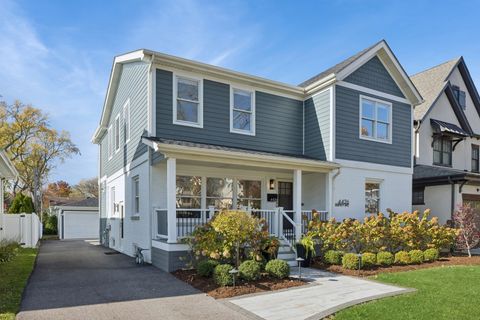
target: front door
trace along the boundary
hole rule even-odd
[[[282,209],[290,212],[285,213],[293,220],[293,204],[293,182],[286,182],[278,181],[278,207],[282,207]],[[283,217],[283,235],[289,240],[293,240],[295,236],[294,231],[294,227],[290,221]]]

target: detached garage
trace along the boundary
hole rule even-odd
[[[56,207],[58,220],[58,234],[60,239],[97,239],[99,235],[99,222],[98,199],[94,198],[90,198]]]

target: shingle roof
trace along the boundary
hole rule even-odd
[[[421,120],[425,115],[443,90],[444,90],[447,83],[447,79],[453,69],[457,64],[461,58],[456,58],[411,76],[410,77],[415,86],[423,97],[424,102],[416,106],[414,110],[414,116],[415,120]]]
[[[99,203],[98,202],[98,198],[87,198],[78,201],[66,204],[66,206],[79,207],[98,207]]]
[[[313,77],[299,84],[300,87],[306,87],[311,84],[329,75],[330,74],[335,74],[341,71],[371,49],[376,46],[384,40],[381,40],[373,45],[361,51],[350,57],[335,65],[334,66],[327,69]]]
[[[433,166],[423,165],[415,165],[414,170],[413,176],[413,180],[434,178],[462,177],[469,173],[461,170],[459,170],[450,168]]]

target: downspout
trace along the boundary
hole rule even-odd
[[[150,263],[152,263],[153,249],[153,220],[153,214],[157,214],[154,212],[151,199],[152,199],[152,153],[149,147],[148,154],[148,181],[149,185],[148,202],[149,212],[150,210],[149,219],[149,235]],[[153,119],[154,114],[153,110],[154,108],[153,93],[155,89],[153,86],[153,76],[152,72],[155,56],[156,55],[152,54],[149,68],[148,75],[150,80],[149,89],[149,95],[148,99],[150,100],[149,106],[149,110],[151,117],[148,126],[150,130],[149,134],[152,135],[154,128],[154,123],[157,119]],[[155,228],[159,228],[156,225]],[[153,134],[156,135],[156,133]]]

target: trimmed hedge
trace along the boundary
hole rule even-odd
[[[290,274],[290,267],[286,261],[278,259],[273,259],[275,260],[271,260],[266,264],[265,269],[265,271],[268,272],[271,276],[276,278],[281,279],[287,278]]]
[[[228,286],[233,284],[233,275],[229,273],[233,268],[231,265],[227,264],[220,264],[215,267],[213,274],[213,278],[215,283],[220,286]]]
[[[439,259],[439,250],[434,248],[431,248],[424,251],[424,261],[427,262],[431,262],[435,261]]]
[[[336,265],[341,265],[342,263],[342,258],[344,254],[342,251],[331,250],[327,250],[324,256],[324,258],[325,262],[329,264]]]
[[[394,255],[391,253],[386,251],[382,251],[377,253],[377,258],[376,256],[377,261],[377,265],[382,266],[391,266],[394,262]]]
[[[402,265],[406,265],[410,263],[410,256],[408,252],[404,251],[400,251],[395,254],[395,264]]]
[[[198,263],[197,268],[197,272],[200,276],[205,277],[211,277],[213,273],[216,266],[219,265],[219,262],[214,260],[209,260],[203,260]]]
[[[342,265],[344,268],[354,270],[359,269],[359,265],[360,259],[358,255],[354,253],[348,253],[344,255],[342,259]]]
[[[252,281],[258,279],[260,276],[261,269],[261,265],[260,263],[253,260],[247,260],[243,262],[242,262],[239,267],[239,273],[240,277],[248,281]]]
[[[376,254],[367,252],[362,254],[362,267],[369,268],[370,268],[376,265],[377,261],[377,257]]]
[[[411,250],[410,252],[409,250],[410,262],[410,263],[415,264],[420,264],[424,262],[424,255],[423,251],[419,250]]]

